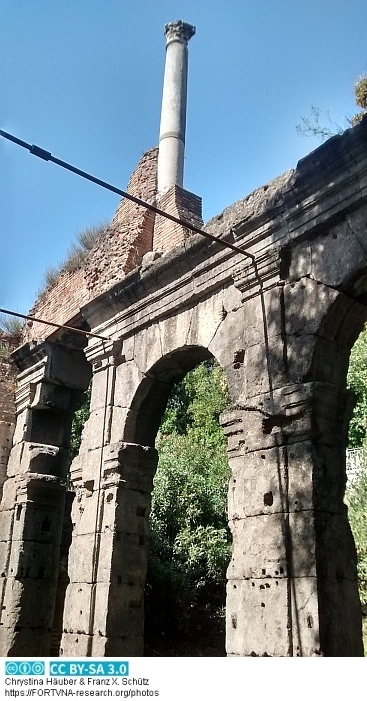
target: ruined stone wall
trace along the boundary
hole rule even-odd
[[[173,224],[166,219],[125,198],[120,203],[111,222],[100,235],[85,259],[77,270],[69,270],[67,266],[62,270],[55,284],[43,292],[30,312],[31,315],[60,324],[65,324],[79,327],[83,322],[80,311],[83,306],[117,283],[121,282],[128,273],[140,265],[145,254],[151,251],[163,253],[182,243],[188,237],[188,231],[178,224]],[[127,189],[128,193],[148,203],[155,205],[175,216],[199,227],[203,224],[201,216],[201,198],[177,186],[173,187],[159,199],[157,199],[157,170],[158,148],[151,148],[141,159],[129,182]],[[53,329],[37,322],[27,322],[23,334],[23,341],[46,338],[55,334]]]
[[[362,656],[361,614],[357,588],[356,555],[343,498],[345,486],[345,446],[353,396],[345,387],[350,347],[366,319],[367,263],[364,242],[367,217],[367,122],[314,152],[294,170],[231,207],[209,224],[212,229],[254,254],[255,262],[194,236],[163,257],[131,273],[112,290],[87,304],[82,311],[91,328],[111,339],[108,344],[91,338],[86,353],[94,368],[91,414],[84,432],[80,454],[72,466],[80,503],[73,508],[74,537],[70,553],[71,580],[66,595],[62,655],[141,654],[143,629],[143,592],[146,567],[149,499],[156,462],[154,440],[171,386],[201,360],[213,355],[225,370],[232,406],[221,418],[227,439],[231,473],[228,508],[233,547],[227,587],[227,653],[236,656]],[[101,520],[97,533],[92,530],[97,514]],[[79,568],[79,553],[83,551],[83,566]]]
[[[53,286],[42,293],[29,313],[34,316],[61,324],[80,326],[80,308],[115,284],[123,280],[126,274],[140,265],[145,254],[150,251],[165,252],[182,243],[189,234],[188,230],[157,215],[126,199],[122,199],[110,224],[100,236],[79,269],[71,271],[65,269],[61,271],[57,281]],[[142,158],[129,183],[127,191],[133,195],[197,226],[202,227],[201,208],[201,198],[176,186],[170,189],[160,201],[156,203],[156,181],[157,149],[151,149]],[[23,331],[23,341],[46,338],[53,335],[54,329],[43,324],[27,321]]]
[[[63,629],[60,654],[67,656],[140,655],[143,648],[144,586],[147,563],[150,496],[158,457],[153,443],[172,385],[202,360],[214,356],[225,370],[232,406],[220,417],[227,437],[230,470],[228,510],[233,546],[227,589],[227,653],[236,656],[362,656],[361,613],[357,585],[356,554],[344,503],[346,438],[353,398],[345,386],[350,348],[367,318],[367,262],[365,241],[367,216],[367,119],[353,129],[332,139],[299,163],[296,169],[246,197],[209,222],[208,229],[252,254],[252,259],[192,235],[179,246],[129,272],[82,307],[81,318],[96,333],[109,340],[90,337],[85,352],[54,341],[32,343],[15,352],[21,375],[17,397],[18,421],[1,508],[4,535],[0,545],[1,597],[0,654],[22,655],[29,647],[45,657]],[[91,413],[84,430],[80,452],[70,468],[76,492],[71,514],[73,529],[63,621],[60,627],[61,604],[56,599],[66,473],[65,453],[70,435],[71,418],[78,396],[87,384],[93,368]],[[41,594],[48,605],[38,612],[32,604]],[[51,636],[56,613],[58,635]]]

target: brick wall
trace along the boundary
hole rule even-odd
[[[0,331],[0,421],[14,421],[15,411],[15,404],[14,397],[16,378],[16,370],[10,360],[10,354],[19,344],[19,336],[12,336],[7,333]]]
[[[12,444],[12,440],[15,426],[15,395],[16,371],[10,360],[10,354],[19,344],[19,338],[0,331],[0,499],[2,492],[2,488],[6,475],[7,462]]]
[[[200,197],[176,185],[161,195],[157,195],[157,207],[200,228],[203,226],[202,213],[202,201]],[[183,243],[186,238],[190,235],[190,231],[178,224],[176,224],[157,214],[154,231],[153,244],[153,250],[158,251],[165,251]]]
[[[139,265],[144,254],[152,250],[154,222],[154,214],[142,207],[124,198],[120,203],[109,228],[101,238],[87,260],[85,270],[85,277],[90,299],[100,294],[122,279],[124,275]],[[129,183],[128,192],[133,195],[151,204],[155,204],[157,163],[158,149],[154,148],[147,152],[142,158]]]
[[[66,324],[77,319],[80,312],[80,307],[88,301],[89,297],[83,269],[79,269],[73,272],[63,271],[57,281],[52,287],[41,294],[33,308],[29,311],[31,315],[60,324]],[[23,334],[23,342],[28,341],[35,338],[42,339],[53,333],[56,330],[49,326],[40,323],[32,322],[26,322]]]
[[[150,251],[165,251],[182,243],[190,233],[187,229],[151,212],[128,199],[122,199],[110,224],[100,236],[79,269],[74,271],[62,270],[57,282],[40,296],[31,310],[30,315],[58,323],[78,326],[83,322],[79,311],[82,306],[122,280],[126,274],[141,264],[143,255]],[[157,199],[157,168],[158,148],[153,148],[143,155],[129,182],[127,192],[199,227],[203,225],[201,214],[201,198],[175,185]],[[27,322],[23,334],[23,342],[47,337],[55,333],[52,327],[36,322]]]
[[[116,283],[122,280],[125,274],[140,264],[143,255],[152,248],[154,221],[154,216],[144,208],[124,198],[120,203],[110,225],[98,239],[80,268],[73,272],[62,271],[56,283],[39,297],[31,311],[31,315],[60,324],[78,325],[80,321],[80,307]],[[126,192],[154,204],[156,191],[156,177],[158,149],[154,148],[143,155],[128,184]],[[28,322],[24,327],[23,342],[36,338],[41,340],[55,332],[51,327],[35,322]]]

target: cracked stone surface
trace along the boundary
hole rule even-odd
[[[329,141],[300,162],[297,168],[230,207],[208,223],[208,230],[254,254],[256,262],[194,235],[161,255],[130,256],[131,266],[118,279],[115,266],[108,278],[108,237],[102,240],[103,278],[95,294],[80,297],[78,319],[106,340],[90,337],[84,349],[71,334],[31,340],[13,354],[18,367],[17,418],[0,508],[1,655],[23,655],[32,648],[34,655],[97,656],[141,655],[143,650],[144,589],[149,549],[149,508],[158,458],[154,442],[172,385],[203,360],[214,357],[224,369],[232,407],[220,417],[227,440],[230,469],[228,516],[233,539],[232,558],[227,575],[227,654],[233,656],[363,656],[355,548],[343,500],[345,485],[345,445],[354,396],[345,388],[350,349],[367,318],[367,204],[367,119],[355,128]],[[70,469],[74,493],[67,492],[67,456],[72,415],[82,400],[92,374],[91,413],[83,432],[81,448]],[[115,222],[121,234],[131,215],[122,204]],[[139,185],[151,188],[155,155],[147,156],[147,181]],[[93,251],[93,265],[97,265],[98,251]]]

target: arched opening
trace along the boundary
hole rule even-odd
[[[186,374],[200,363],[213,358],[212,354],[205,348],[201,346],[187,346],[166,355],[156,362],[145,375],[131,403],[131,410],[127,417],[123,437],[125,441],[147,446],[154,447],[159,427],[173,386],[184,378]]]
[[[227,498],[229,474],[225,437],[219,422],[219,415],[228,405],[229,398],[224,373],[207,349],[199,347],[187,347],[179,350],[163,358],[147,373],[133,401],[135,432],[129,434],[129,441],[156,446],[160,458],[155,476],[150,519],[150,548],[147,579],[145,589],[145,656],[219,656],[225,654],[225,595],[226,571],[230,556],[230,536],[227,523]]]
[[[365,512],[367,504],[367,489],[366,480],[362,472],[360,481],[351,480],[348,475],[346,456],[350,445],[362,445],[367,431],[363,428],[365,407],[358,403],[358,391],[367,380],[367,348],[365,327],[367,316],[366,296],[361,291],[365,285],[364,274],[348,286],[348,294],[340,293],[325,316],[318,331],[309,379],[315,381],[325,388],[324,401],[320,403],[313,427],[320,432],[316,440],[318,457],[320,462],[319,478],[315,478],[315,486],[320,494],[329,501],[329,510],[335,521],[334,536],[326,546],[318,548],[320,578],[318,583],[319,601],[324,614],[321,618],[320,633],[325,642],[323,648],[335,650],[330,638],[335,631],[330,612],[331,607],[344,612],[340,617],[344,631],[346,646],[353,639],[356,650],[361,636],[361,613],[366,613],[367,530],[365,526]],[[332,552],[338,543],[342,557],[335,557]],[[329,405],[325,396],[329,392],[331,401]],[[326,582],[326,571],[330,583]],[[357,582],[360,601],[357,595]],[[357,413],[354,409],[357,401]]]
[[[362,631],[365,657],[367,653],[367,526],[366,521],[367,499],[367,328],[365,324],[352,349],[350,358],[347,381],[350,388],[355,393],[356,401],[349,427],[346,457],[346,467],[347,479],[345,497],[345,501],[348,508],[348,516],[356,547],[357,561],[358,588],[362,611]]]

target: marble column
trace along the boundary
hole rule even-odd
[[[166,47],[166,58],[162,102],[159,144],[158,171],[158,192],[162,193],[174,185],[183,186],[184,151],[185,139],[187,88],[188,60],[188,42],[196,31],[195,27],[180,20],[177,20],[165,25]]]

